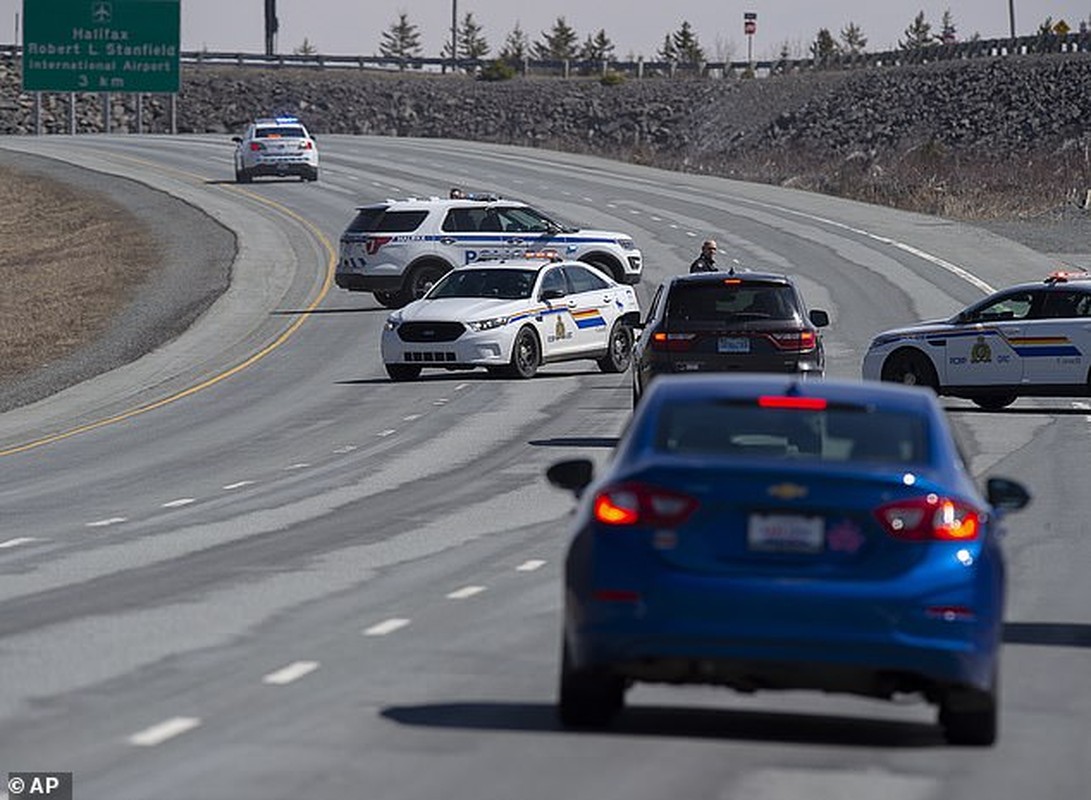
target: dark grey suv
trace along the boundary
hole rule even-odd
[[[796,285],[789,276],[749,271],[687,274],[672,277],[658,287],[634,349],[632,365],[634,404],[656,374],[727,371],[770,373],[796,373],[809,377],[823,377],[825,365],[821,330],[830,323],[827,311],[807,309]]]

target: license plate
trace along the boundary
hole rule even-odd
[[[769,515],[751,514],[748,521],[748,546],[750,550],[764,552],[807,553],[817,553],[823,551],[825,522],[823,517],[791,515]]]
[[[718,353],[750,353],[750,339],[747,337],[719,337],[718,342]]]

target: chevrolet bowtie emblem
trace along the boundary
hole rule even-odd
[[[807,495],[809,491],[807,487],[791,483],[784,483],[771,486],[767,489],[768,494],[782,500],[792,500],[801,498]]]

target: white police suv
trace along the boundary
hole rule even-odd
[[[619,284],[588,264],[533,253],[528,257],[508,260],[480,261],[449,272],[435,283],[423,297],[389,314],[381,341],[382,358],[389,376],[395,381],[415,380],[424,369],[469,369],[482,366],[493,374],[530,379],[541,364],[580,359],[594,359],[603,372],[617,373],[628,369],[632,350],[632,326],[638,322],[640,312],[634,288]]]
[[[642,255],[631,237],[621,233],[582,229],[565,225],[521,202],[491,196],[473,195],[458,199],[418,199],[390,200],[360,207],[340,239],[340,255],[335,277],[337,286],[348,290],[372,292],[381,304],[396,309],[417,298],[449,270],[490,258],[516,257],[527,251],[555,251],[566,259],[584,261],[622,284],[638,284],[642,273]]]
[[[234,159],[236,183],[248,183],[256,176],[297,176],[306,181],[317,181],[319,156],[315,142],[301,121],[294,117],[258,118],[248,126],[244,135],[233,137],[232,141],[236,144]]]
[[[863,361],[863,378],[928,386],[939,394],[968,398],[985,409],[1001,409],[1022,396],[1091,396],[1091,273],[1059,271],[1050,275],[1044,282],[1020,284],[994,293],[947,320],[934,321],[882,332],[873,339]]]

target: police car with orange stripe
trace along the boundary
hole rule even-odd
[[[1058,270],[1042,282],[1020,284],[995,293],[961,311],[949,320],[928,322],[883,332],[874,338],[863,361],[863,378],[928,386],[940,394],[968,398],[985,409],[1001,409],[1023,396],[1085,397],[1091,395],[1091,273]]]
[[[421,298],[388,315],[381,341],[382,358],[389,376],[395,381],[415,380],[424,369],[468,369],[483,367],[493,374],[530,379],[542,364],[581,359],[595,360],[602,372],[617,373],[627,370],[632,354],[632,326],[638,323],[640,312],[635,291],[583,262],[561,259],[551,253],[532,253],[516,259],[482,260],[446,273]]]

